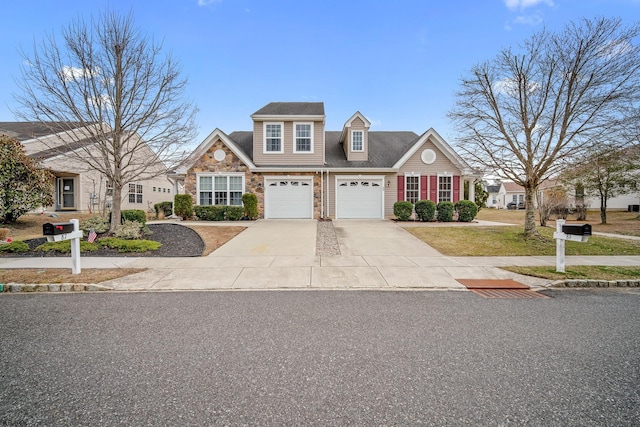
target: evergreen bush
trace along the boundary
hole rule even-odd
[[[394,214],[399,221],[408,221],[413,211],[413,203],[406,201],[399,201],[394,203],[394,207],[393,210]]]
[[[193,200],[190,194],[176,194],[174,198],[174,207],[175,215],[179,216],[185,219],[193,216]]]
[[[437,220],[441,222],[452,222],[453,220],[454,208],[454,204],[449,201],[444,201],[437,204]]]
[[[252,193],[246,193],[242,195],[242,200],[244,208],[244,215],[247,219],[252,220],[257,219],[259,215],[258,210],[258,203],[257,196]]]
[[[139,222],[142,226],[146,226],[146,212],[142,210],[135,209],[131,210],[121,210],[121,221],[123,224],[127,221]]]
[[[434,201],[428,200],[420,200],[415,203],[415,209],[416,215],[420,221],[426,222],[427,221],[432,221],[435,219],[436,205]]]
[[[172,215],[173,202],[169,201],[166,201],[154,204],[154,208],[156,216],[156,218],[158,218],[161,211],[163,213],[165,217],[170,217],[168,216]]]
[[[478,212],[478,208],[476,204],[472,201],[468,200],[459,200],[455,205],[455,209],[458,213],[458,221],[463,222],[471,222],[476,216]]]

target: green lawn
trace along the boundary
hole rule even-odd
[[[556,243],[552,236],[554,231],[549,228],[537,228],[541,236],[527,239],[523,237],[521,226],[471,227],[427,227],[406,227],[407,231],[413,234],[443,254],[449,256],[534,256],[555,255]],[[587,243],[566,241],[565,255],[640,255],[640,241],[634,241],[592,236]]]

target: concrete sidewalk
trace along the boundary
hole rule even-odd
[[[548,280],[519,275],[497,268],[504,266],[555,266],[555,257],[454,257],[444,256],[396,224],[390,221],[350,220],[334,220],[333,224],[341,255],[321,256],[315,255],[317,222],[312,220],[261,220],[254,223],[236,237],[208,256],[188,258],[126,257],[82,257],[82,268],[147,268],[144,272],[101,283],[111,289],[143,291],[150,290],[293,289],[435,289],[466,290],[456,279],[514,279],[535,288],[547,285]],[[71,268],[71,259],[55,257],[32,258],[0,258],[0,268]],[[565,265],[601,265],[640,266],[640,256],[609,257],[605,256],[568,256]]]

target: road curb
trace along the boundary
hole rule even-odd
[[[586,280],[588,279],[580,280],[573,279],[571,280],[558,280],[550,283],[550,287],[555,288],[561,288],[565,287],[570,288],[578,288],[582,287],[599,288],[622,287],[640,287],[640,280],[614,280],[610,281],[602,280]]]
[[[0,284],[0,292],[5,293],[29,293],[52,292],[82,292],[105,291],[114,290],[114,288],[97,284],[81,283],[42,284],[27,284],[10,283],[6,284]]]

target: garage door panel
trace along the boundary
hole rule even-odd
[[[309,180],[291,179],[267,180],[267,186],[265,198],[265,209],[267,218],[278,219],[312,218],[312,199],[313,195],[311,181]]]
[[[378,219],[382,218],[383,194],[381,180],[346,179],[341,181],[339,178],[337,190],[337,212],[336,217],[346,219]]]

